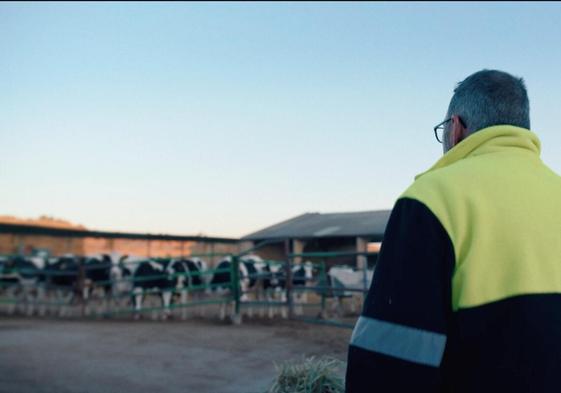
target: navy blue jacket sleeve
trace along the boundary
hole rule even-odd
[[[419,392],[438,392],[443,390],[444,380],[443,370],[447,338],[452,315],[451,304],[451,281],[455,260],[453,246],[449,236],[435,215],[422,203],[414,199],[402,198],[396,204],[389,219],[372,283],[360,317],[355,327],[349,348],[345,390],[349,393],[414,391]]]

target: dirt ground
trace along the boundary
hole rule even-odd
[[[166,321],[113,321],[105,320],[89,321],[0,317],[0,393],[57,393],[170,392],[255,393],[265,391],[276,374],[274,363],[301,360],[304,356],[327,355],[344,360],[351,333],[350,329],[266,319],[246,321],[240,327],[210,320]]]

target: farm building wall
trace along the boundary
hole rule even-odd
[[[45,235],[31,235],[4,233],[0,235],[0,254],[6,255],[17,254],[31,255],[35,249],[48,250],[53,255],[71,254],[82,255],[84,250],[83,243],[83,239],[66,237],[57,237]]]
[[[306,253],[329,252],[348,253],[353,253],[358,251],[357,238],[349,237],[343,237],[337,238],[332,237],[328,238],[300,239],[293,239],[292,246],[293,252],[297,253],[301,252]],[[255,251],[256,254],[267,260],[286,260],[287,257],[284,242],[267,245]],[[342,256],[327,258],[323,258],[328,266],[337,265],[344,265],[357,266],[357,256],[350,255],[348,256]],[[372,267],[375,263],[377,258],[375,254],[367,258],[368,267]],[[365,242],[363,251],[378,252],[380,246],[374,247],[369,245],[367,250]],[[304,258],[304,260],[309,259],[318,263],[319,258]],[[248,244],[247,249],[253,245],[250,241],[243,244]],[[300,262],[296,257],[294,263]]]
[[[266,260],[278,261],[282,261],[286,260],[286,256],[285,247],[284,243],[280,243],[276,244],[271,244],[264,246],[256,251],[255,254],[259,255],[262,258]]]
[[[176,257],[194,254],[225,253],[234,253],[239,251],[238,244],[234,242],[204,241],[195,241],[157,240],[92,237],[83,238],[30,234],[21,234],[1,233],[0,238],[0,254],[5,255],[19,254],[30,255],[37,250],[44,250],[53,256],[59,256],[64,254],[87,255],[102,253],[116,253],[127,255],[157,257]],[[202,257],[212,265],[218,261],[219,257]]]
[[[356,252],[356,242],[355,238],[318,238],[316,239],[311,239],[304,242],[304,253],[321,252],[352,253]],[[328,267],[335,265],[347,265],[356,266],[356,256],[337,256],[339,257],[323,258],[323,259]]]
[[[240,247],[239,243],[232,243],[210,242],[192,242],[194,243],[191,248],[191,255],[202,255],[201,259],[205,260],[209,265],[211,267],[215,267],[223,258],[222,254],[227,254],[236,253],[240,252]],[[217,254],[214,256],[205,256],[209,254]]]

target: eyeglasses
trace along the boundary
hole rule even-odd
[[[434,128],[435,137],[439,143],[443,143],[443,138],[445,127],[445,126],[448,122],[452,120],[452,118],[448,118],[434,127],[433,130]]]
[[[443,143],[443,139],[445,127],[446,124],[452,120],[452,117],[445,120],[437,125],[432,129],[434,129],[435,137],[439,143]],[[458,118],[459,121],[461,125],[465,128],[466,126],[464,122],[461,118]]]

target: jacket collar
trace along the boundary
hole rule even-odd
[[[428,170],[416,176],[415,180],[427,173],[450,165],[462,159],[479,155],[507,151],[523,151],[539,157],[541,149],[541,144],[536,134],[527,129],[509,125],[500,125],[490,127],[480,130],[469,136],[451,149],[444,155]]]

